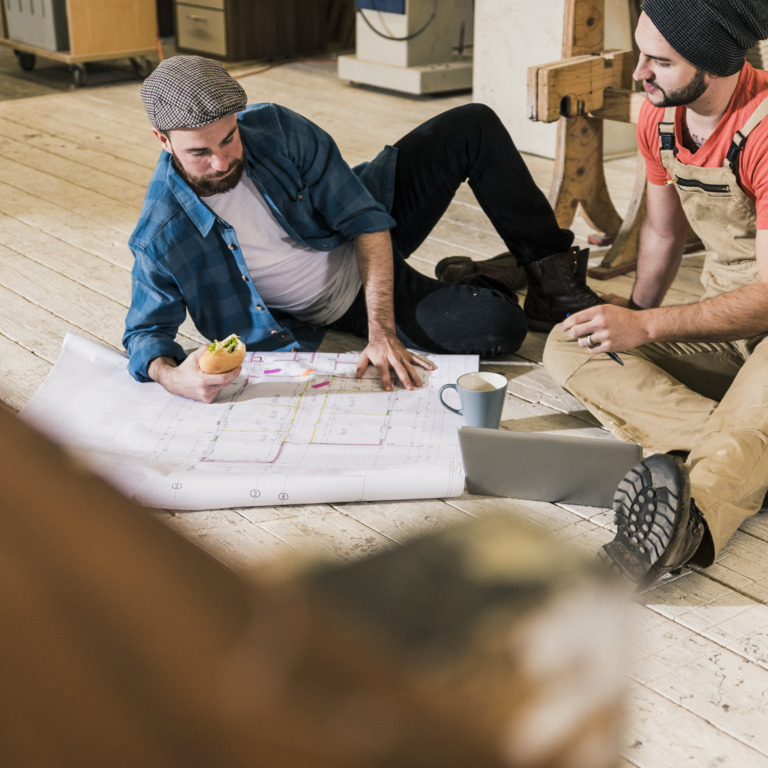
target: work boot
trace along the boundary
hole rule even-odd
[[[569,251],[544,258],[524,265],[528,280],[528,289],[524,305],[524,309],[530,330],[547,332],[570,314],[605,302],[586,285],[586,278],[589,250],[572,247]]]
[[[458,284],[471,283],[473,277],[480,276],[488,277],[502,285],[508,292],[512,293],[525,287],[527,280],[525,270],[518,263],[517,259],[510,252],[505,252],[489,259],[477,261],[465,256],[449,256],[439,261],[435,268],[435,276],[439,281],[450,284]]]
[[[617,531],[615,539],[603,547],[603,559],[612,564],[641,590],[649,589],[665,574],[678,570],[693,559],[708,532],[703,517],[690,496],[690,480],[686,469],[679,458],[666,454],[655,454],[642,461],[629,471],[619,484],[613,502]]]

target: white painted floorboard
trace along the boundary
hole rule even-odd
[[[17,411],[32,397],[55,361],[65,334],[71,330],[119,349],[130,292],[131,256],[127,246],[159,148],[150,132],[139,98],[138,82],[0,102],[0,402]],[[744,525],[712,569],[685,574],[639,597],[634,612],[637,623],[627,668],[631,689],[627,704],[627,734],[622,764],[646,768],[758,768],[768,765],[768,606],[768,518],[760,515]],[[611,511],[466,495],[449,500],[240,509],[183,513],[156,512],[167,525],[232,567],[243,571],[310,546],[322,556],[340,562],[362,557],[429,532],[492,513],[523,516],[553,536],[591,553],[612,537]],[[241,78],[251,101],[278,101],[306,115],[332,132],[350,164],[372,158],[378,150],[439,111],[472,100],[469,95],[417,98],[354,87],[337,79],[331,63],[293,63]],[[578,401],[557,387],[540,364],[544,337],[531,333],[518,354],[482,364],[510,378],[503,428],[605,434]],[[412,260],[428,274],[442,256],[459,253],[483,258],[505,249],[467,188],[461,190],[441,223]],[[635,158],[621,158],[607,163],[606,176],[620,211],[627,205],[634,181]],[[697,296],[701,255],[688,257],[668,301],[685,302]],[[539,186],[548,191],[552,168],[550,160],[526,158]],[[631,274],[594,285],[598,291],[628,294]],[[359,339],[334,334],[326,340],[324,349],[361,349]],[[182,344],[193,345],[203,342],[193,325],[184,325]],[[591,232],[579,218],[573,227],[581,244]]]

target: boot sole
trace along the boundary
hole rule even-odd
[[[671,543],[681,505],[689,504],[690,500],[685,492],[687,477],[681,464],[669,462],[657,456],[651,456],[634,467],[620,483],[614,496],[613,504],[617,534],[613,541],[603,546],[602,557],[643,590],[655,583],[663,569],[658,567],[659,561]]]
[[[447,268],[460,264],[464,265],[472,262],[472,258],[461,256],[454,256],[450,257],[445,257],[438,262],[435,268],[435,278],[442,281],[442,276]],[[469,270],[466,274],[471,274],[475,270]]]
[[[527,284],[527,279],[522,269],[511,254],[505,252],[489,259],[477,261],[465,256],[452,256],[441,259],[435,267],[435,279],[448,284],[458,284],[464,280],[475,276],[480,277],[484,276],[500,284],[506,291],[513,292],[524,289]],[[510,261],[511,267],[508,274],[494,273],[493,266],[499,271],[498,261]],[[445,274],[449,272],[455,273],[449,278]]]

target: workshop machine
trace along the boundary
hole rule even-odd
[[[338,56],[338,76],[352,82],[414,94],[467,90],[472,88],[472,52],[474,0],[356,0],[356,53]]]

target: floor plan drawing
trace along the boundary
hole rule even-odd
[[[461,419],[440,405],[437,395],[440,386],[479,366],[475,356],[429,356],[438,368],[422,372],[423,386],[410,392],[396,386],[390,393],[383,390],[375,368],[356,378],[356,353],[275,352],[247,354],[241,375],[210,406],[171,395],[156,384],[140,384],[130,377],[123,354],[72,334],[66,337],[60,357],[48,378],[20,415],[68,449],[109,482],[146,505],[174,509],[207,509],[243,506],[418,498],[443,498],[461,494],[464,482],[456,431]]]

